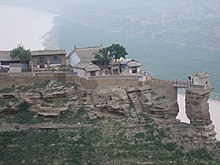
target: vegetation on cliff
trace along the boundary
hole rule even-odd
[[[13,90],[3,90],[0,92],[14,91],[15,95],[9,94],[5,94],[3,99],[1,99],[1,105],[9,107],[13,105],[15,111],[1,110],[0,117],[1,124],[0,131],[0,164],[92,164],[96,165],[101,164],[158,164],[164,165],[176,164],[191,165],[220,164],[219,156],[220,152],[219,143],[213,150],[208,150],[204,148],[199,148],[188,151],[184,150],[169,138],[170,130],[166,125],[162,126],[156,125],[153,119],[144,113],[140,113],[135,117],[130,115],[126,116],[119,114],[110,115],[104,110],[98,115],[94,114],[89,107],[83,106],[76,108],[74,103],[70,104],[68,111],[55,117],[46,117],[37,115],[38,111],[33,109],[34,104],[40,104],[36,101],[39,99],[45,104],[42,106],[48,108],[48,103],[52,106],[65,106],[70,102],[74,102],[78,93],[73,93],[81,88],[75,84],[66,84],[61,82],[53,83],[48,83],[43,85],[24,87],[13,87]],[[19,91],[22,96],[25,92],[27,100],[21,100],[13,98]],[[30,91],[34,92],[39,91],[45,91],[42,95],[28,96]],[[71,91],[62,98],[60,91],[64,92]],[[80,98],[87,93],[80,91]],[[55,97],[51,97],[53,92]]]
[[[218,156],[218,149],[211,151],[203,148],[199,149],[195,149],[188,152],[184,152],[173,143],[163,144],[162,140],[169,130],[165,130],[154,125],[149,118],[145,118],[145,123],[143,127],[138,124],[132,127],[125,126],[128,119],[119,120],[107,118],[89,119],[86,109],[81,108],[74,113],[59,117],[55,119],[49,119],[50,122],[69,123],[74,123],[80,119],[80,125],[73,130],[60,130],[52,129],[46,130],[33,129],[2,132],[0,133],[1,159],[0,164],[95,164],[155,164],[189,164],[193,165],[218,164],[220,163]],[[139,129],[143,130],[139,132],[132,132]],[[129,129],[130,135],[126,134]]]

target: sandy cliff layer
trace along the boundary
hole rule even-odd
[[[51,81],[45,85],[41,85],[29,87],[15,87],[13,91],[7,93],[3,90],[0,97],[3,102],[0,110],[2,114],[11,114],[19,112],[20,104],[25,101],[30,104],[30,111],[36,112],[38,116],[51,117],[59,116],[69,111],[75,112],[81,107],[85,107],[90,119],[100,118],[104,117],[122,120],[126,120],[127,125],[132,126],[145,124],[146,118],[153,119],[153,123],[162,128],[166,129],[167,136],[163,139],[163,143],[175,142],[180,146],[187,148],[202,147],[212,148],[216,143],[215,132],[208,111],[207,100],[209,96],[209,91],[205,96],[206,100],[200,101],[201,97],[195,97],[193,103],[187,104],[187,114],[191,121],[191,124],[180,123],[177,117],[179,110],[178,104],[176,98],[176,89],[170,84],[162,84],[154,82],[149,83],[142,86],[131,87],[109,86],[93,89],[86,89],[81,87],[80,84],[67,84],[55,81]],[[137,131],[134,127],[134,130],[129,129],[128,132],[132,131],[137,132]]]

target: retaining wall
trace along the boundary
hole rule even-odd
[[[6,88],[7,87],[11,87],[15,85],[27,85],[42,84],[53,79],[66,81],[68,83],[75,83],[80,84],[83,88],[88,89],[94,89],[98,87],[101,87],[117,85],[123,87],[136,86],[138,85],[138,81],[136,76],[104,76],[90,77],[88,80],[77,76],[74,74],[58,73],[54,73],[50,72],[52,73],[37,73],[39,74],[26,73],[8,74],[10,73],[4,74],[0,74],[0,89]],[[173,87],[174,82],[166,80],[154,79],[150,81],[147,81],[147,84],[149,84],[152,86],[153,90],[157,95],[164,96],[171,99],[172,100],[176,100],[177,98],[177,89]]]
[[[152,79],[152,81],[148,81],[147,83],[148,83],[152,86],[153,90],[156,94],[160,96],[164,96],[169,99],[173,100],[177,100],[177,88],[174,88],[174,83],[173,81],[158,79]]]

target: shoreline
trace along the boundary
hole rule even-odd
[[[53,21],[56,16],[56,15],[42,11],[30,8],[24,7],[16,7],[12,6],[0,5],[0,20],[1,24],[0,29],[0,33],[3,40],[0,41],[0,50],[11,50],[15,48],[20,44],[22,44],[25,48],[38,50],[36,49],[46,49],[43,45],[43,40],[44,35],[52,29],[53,25]]]
[[[218,117],[220,114],[219,108],[217,107],[220,107],[220,101],[216,100],[209,99],[208,101],[209,105],[209,110],[211,119],[213,122],[214,127],[215,125],[215,130],[217,134],[216,136],[217,140],[220,140],[220,121]],[[179,109],[179,113],[177,117],[177,119],[180,119],[181,121],[182,122],[189,123],[189,119],[186,117],[185,110],[185,95],[181,94],[183,93],[178,93],[178,97],[177,101],[178,99]]]

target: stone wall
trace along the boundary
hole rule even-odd
[[[122,77],[120,78],[112,78],[100,79],[96,79],[96,81],[99,87],[105,86],[109,86],[116,85],[123,87],[136,86],[137,86],[138,82],[136,78],[137,77]]]
[[[58,80],[65,80],[65,75],[53,74],[49,74],[42,76],[44,75],[34,75],[31,73],[24,73],[14,74],[8,73],[6,74],[0,74],[0,89],[1,89],[14,86],[17,85],[29,85],[40,84],[44,83],[53,79]]]
[[[163,96],[164,96],[169,99],[173,100],[177,100],[177,88],[174,88],[174,82],[167,80],[153,79],[152,81],[148,81],[147,83],[152,86],[153,91],[158,95]]]
[[[72,73],[70,74],[59,73],[47,72],[40,72],[35,74],[29,73],[1,73],[0,76],[0,89],[13,86],[16,85],[27,85],[40,84],[44,83],[53,79],[67,81],[65,82],[70,83],[74,82],[81,85],[83,88],[90,89],[94,89],[99,86],[100,87],[108,86],[117,85],[124,87],[133,86],[137,86],[138,82],[137,81],[136,76],[105,76],[93,77],[87,80],[83,78],[81,78]]]

